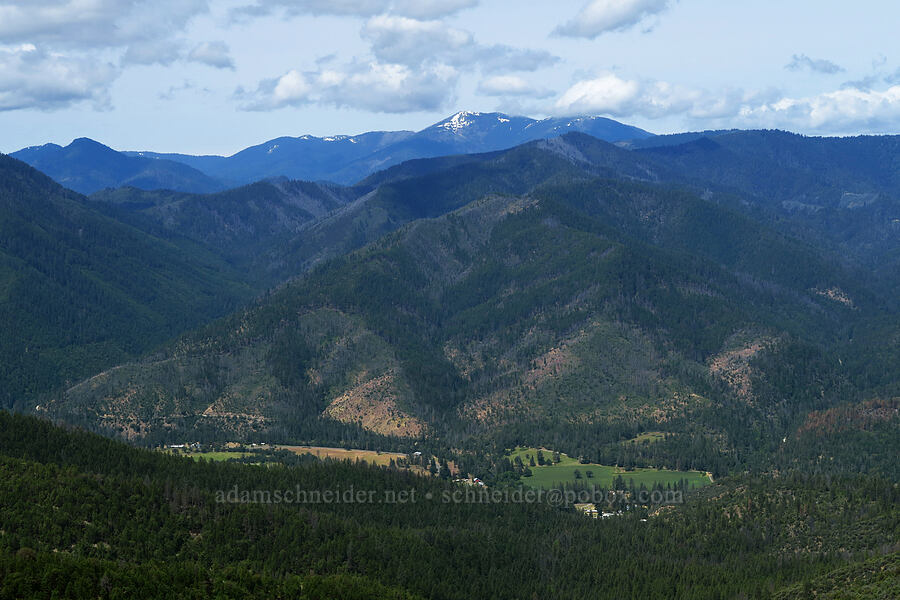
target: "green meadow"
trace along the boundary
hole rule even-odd
[[[529,457],[534,457],[537,462],[537,448],[517,448],[507,456],[512,462],[517,456],[532,470],[532,477],[522,477],[522,482],[532,487],[547,489],[578,481],[584,484],[607,488],[611,487],[616,478],[621,476],[627,485],[631,481],[637,488],[642,484],[649,488],[658,483],[664,486],[675,483],[683,479],[687,481],[689,487],[699,487],[711,483],[707,473],[696,471],[677,471],[661,469],[639,468],[627,471],[619,467],[594,464],[584,464],[564,454],[560,454],[558,463],[531,467]],[[541,449],[546,461],[553,461],[553,450]],[[576,476],[576,472],[581,475],[579,480]]]

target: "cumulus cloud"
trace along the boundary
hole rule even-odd
[[[484,95],[493,96],[520,96],[541,99],[553,95],[552,91],[535,86],[518,76],[512,75],[499,75],[490,77],[481,81],[478,87],[478,92]]]
[[[89,48],[120,47],[135,43],[169,38],[184,30],[191,18],[208,11],[208,0],[0,0],[0,38],[6,42],[42,43],[67,48]]]
[[[33,108],[46,110],[66,106],[78,100],[90,99],[97,107],[109,105],[109,87],[124,68],[136,65],[168,65],[184,60],[201,63],[217,68],[235,68],[227,46],[222,42],[209,42],[196,45],[189,51],[185,37],[192,19],[209,12],[209,0],[0,0],[0,40],[7,44],[30,45],[40,49],[41,60],[33,56],[28,59],[34,69],[46,69],[46,73],[35,72],[28,78],[29,82],[43,81],[64,72],[72,79],[58,82],[57,88],[68,91],[55,96],[51,94],[35,94]],[[17,61],[6,60],[5,73],[15,70],[25,58]],[[27,104],[6,99],[5,105],[15,105],[19,108],[29,108]],[[120,69],[110,68],[106,62],[111,58],[118,61]],[[20,99],[28,97],[27,85],[22,94],[6,95]],[[79,92],[81,84],[90,86]],[[40,89],[49,88],[45,81]]]
[[[373,54],[379,61],[414,66],[419,66],[426,62],[448,64],[461,69],[478,67],[487,72],[510,71],[532,71],[555,64],[559,59],[547,51],[515,48],[504,45],[480,45],[469,32],[449,27],[439,21],[426,21],[391,15],[379,15],[368,20],[362,28],[361,36],[370,43]]]
[[[410,65],[417,65],[427,60],[445,61],[450,57],[459,53],[462,49],[471,47],[474,42],[473,37],[468,32],[448,27],[438,21],[424,21],[398,16],[380,15],[368,20],[362,28],[361,36],[370,43],[373,54],[381,61]]]
[[[554,32],[559,35],[593,39],[604,33],[627,30],[643,21],[648,17],[665,11],[669,5],[669,0],[592,0],[586,4],[574,18],[557,28]]]
[[[271,110],[291,106],[313,104],[349,107],[384,112],[399,112],[442,109],[451,106],[461,73],[479,71],[484,74],[532,71],[554,64],[560,59],[546,51],[515,48],[503,45],[481,45],[470,32],[450,27],[438,20],[424,20],[396,14],[379,14],[366,20],[360,32],[361,38],[368,43],[372,56],[366,60],[356,59],[342,67],[333,55],[317,60],[312,70],[294,69],[276,78],[263,80],[250,91],[239,89],[235,96],[244,110]],[[329,10],[349,10],[349,5],[337,4]],[[485,90],[499,91],[496,81],[489,83]],[[546,97],[548,92],[532,88],[539,98]],[[314,3],[304,3],[306,10],[315,9]],[[453,6],[469,6],[468,2],[455,2]],[[423,10],[432,4],[422,3]]]
[[[235,93],[244,110],[259,111],[311,104],[318,104],[388,113],[439,110],[452,104],[459,73],[448,65],[433,65],[426,68],[413,69],[401,64],[371,62],[351,64],[339,69],[330,68],[309,72],[292,70],[277,78],[262,81],[255,91],[250,92],[240,89]]]
[[[227,44],[222,41],[215,41],[203,43],[193,48],[187,56],[187,60],[207,65],[215,68],[224,69],[235,69],[234,62],[230,55],[230,50]]]
[[[824,59],[813,59],[804,54],[794,54],[790,63],[785,66],[785,69],[796,72],[797,71],[807,70],[812,72],[824,74],[835,74],[845,71],[844,68],[831,61]]]
[[[554,105],[554,113],[568,115],[583,114],[607,114],[619,117],[625,117],[637,115],[654,118],[687,112],[701,96],[699,92],[664,82],[647,82],[630,79],[624,79],[614,74],[605,74],[595,78],[577,82],[564,92]]]
[[[232,13],[235,18],[241,19],[268,15],[279,9],[290,15],[298,15],[302,14],[368,17],[385,14],[389,14],[427,20],[450,15],[464,9],[476,6],[480,0],[257,0],[256,4],[250,4],[236,8]]]
[[[51,110],[67,107],[80,102],[91,102],[96,109],[103,109],[109,107],[108,87],[118,74],[113,65],[92,60],[72,58],[46,52],[29,43],[14,48],[0,49],[0,112],[28,108]]]

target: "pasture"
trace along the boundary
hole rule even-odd
[[[683,479],[687,481],[688,487],[699,487],[709,484],[710,480],[707,474],[699,471],[676,471],[664,469],[640,468],[628,471],[620,467],[594,464],[582,464],[578,460],[560,453],[558,463],[552,463],[554,451],[546,449],[541,450],[546,461],[545,465],[530,467],[530,458],[534,457],[537,462],[537,448],[517,448],[508,456],[512,462],[518,456],[525,466],[529,466],[533,474],[529,477],[523,477],[521,481],[531,487],[548,489],[578,482],[585,485],[595,485],[599,487],[610,488],[617,477],[621,476],[627,486],[632,481],[637,488],[642,484],[649,488],[658,483],[664,486],[674,484]]]

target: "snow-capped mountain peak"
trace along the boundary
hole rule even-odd
[[[438,124],[437,127],[446,129],[455,133],[474,123],[473,117],[477,117],[482,114],[478,112],[460,111],[452,116],[448,119]]]

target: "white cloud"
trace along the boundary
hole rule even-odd
[[[813,59],[803,54],[795,54],[792,58],[791,62],[786,65],[785,69],[792,71],[810,70],[808,71],[824,74],[835,74],[845,71],[844,68],[831,61],[824,59]]]
[[[500,75],[490,77],[480,82],[478,89],[479,93],[490,96],[525,96],[538,99],[552,96],[553,92],[548,90],[539,88],[531,84],[521,77],[513,75]]]
[[[208,0],[0,0],[0,38],[6,42],[42,43],[67,48],[92,48],[119,47],[139,42],[167,39],[183,31],[192,18],[208,11]]]
[[[486,72],[511,71],[532,71],[555,64],[559,59],[547,51],[515,48],[504,45],[494,45],[488,46],[479,44],[469,32],[452,28],[439,21],[424,21],[399,16],[381,15],[369,19],[362,28],[361,36],[370,43],[373,54],[380,61],[407,65],[412,67],[427,63],[443,63],[462,69],[473,69],[477,66]]]
[[[387,113],[437,110],[449,107],[454,99],[458,73],[453,67],[441,64],[414,69],[402,64],[372,62],[351,64],[341,68],[328,68],[312,72],[290,71],[278,78],[262,81],[254,92],[247,92],[240,89],[235,93],[244,110],[261,111],[310,104],[317,104]]]
[[[390,14],[420,19],[432,19],[450,15],[464,9],[476,6],[480,0],[259,0],[255,3],[236,8],[232,13],[238,19],[272,14],[276,10],[284,10],[287,15],[329,15],[361,17],[365,18],[385,14]]]
[[[559,59],[546,51],[513,48],[505,45],[485,46],[477,43],[470,32],[450,27],[437,20],[422,20],[394,14],[382,14],[369,18],[363,25],[360,35],[370,45],[371,57],[367,60],[356,59],[342,66],[332,55],[316,61],[312,70],[294,69],[277,78],[261,81],[252,92],[240,89],[234,94],[243,109],[261,111],[308,104],[326,105],[392,113],[443,109],[451,107],[461,73],[479,70],[483,73],[532,71],[555,63]],[[548,92],[531,88],[538,98],[548,97]],[[484,89],[497,91],[496,82],[490,82]],[[304,3],[306,9],[312,9],[311,3]],[[513,91],[505,95],[521,93]]]
[[[116,68],[111,64],[80,58],[74,58],[49,53],[39,49],[32,44],[24,44],[16,48],[0,49],[0,111],[6,111],[29,108],[48,110],[64,108],[80,102],[91,102],[96,109],[105,109],[109,107],[108,87],[118,75]]]
[[[381,61],[410,65],[418,65],[427,60],[447,61],[448,56],[457,55],[461,49],[472,47],[474,41],[470,33],[461,30],[450,28],[438,21],[422,21],[405,17],[383,15],[370,18],[363,27],[361,34],[364,39],[370,42],[373,54]]]
[[[653,118],[687,112],[699,96],[698,92],[664,82],[646,82],[621,78],[613,74],[605,74],[596,78],[577,82],[564,92],[554,105],[554,112],[558,114],[572,115],[579,114],[607,114],[619,117],[625,117],[637,115]]]
[[[572,19],[555,30],[555,34],[573,37],[582,37],[592,39],[604,33],[616,31],[624,31],[636,25],[649,16],[661,13],[668,8],[669,0],[592,0]]]
[[[118,60],[120,68],[135,65],[170,65],[177,61],[187,59],[223,68],[230,65],[226,49],[213,43],[197,46],[187,57],[185,52],[187,29],[195,17],[209,12],[209,0],[0,0],[0,39],[5,43],[31,44],[41,49],[42,60],[31,56],[28,61],[36,71],[28,75],[25,88],[18,95],[7,91],[4,105],[28,108],[21,100],[32,96],[34,103],[32,107],[43,110],[65,106],[79,100],[90,99],[96,107],[109,104],[109,87],[119,74],[119,69],[109,68],[108,60]],[[24,59],[15,61],[7,60],[4,69],[7,74],[18,68]],[[29,96],[27,90],[38,82],[42,92]],[[69,78],[51,86],[50,80],[62,73]]]
[[[235,69],[234,62],[230,55],[230,50],[227,44],[222,41],[216,41],[203,43],[193,48],[186,58],[190,61],[196,62],[220,69]]]

